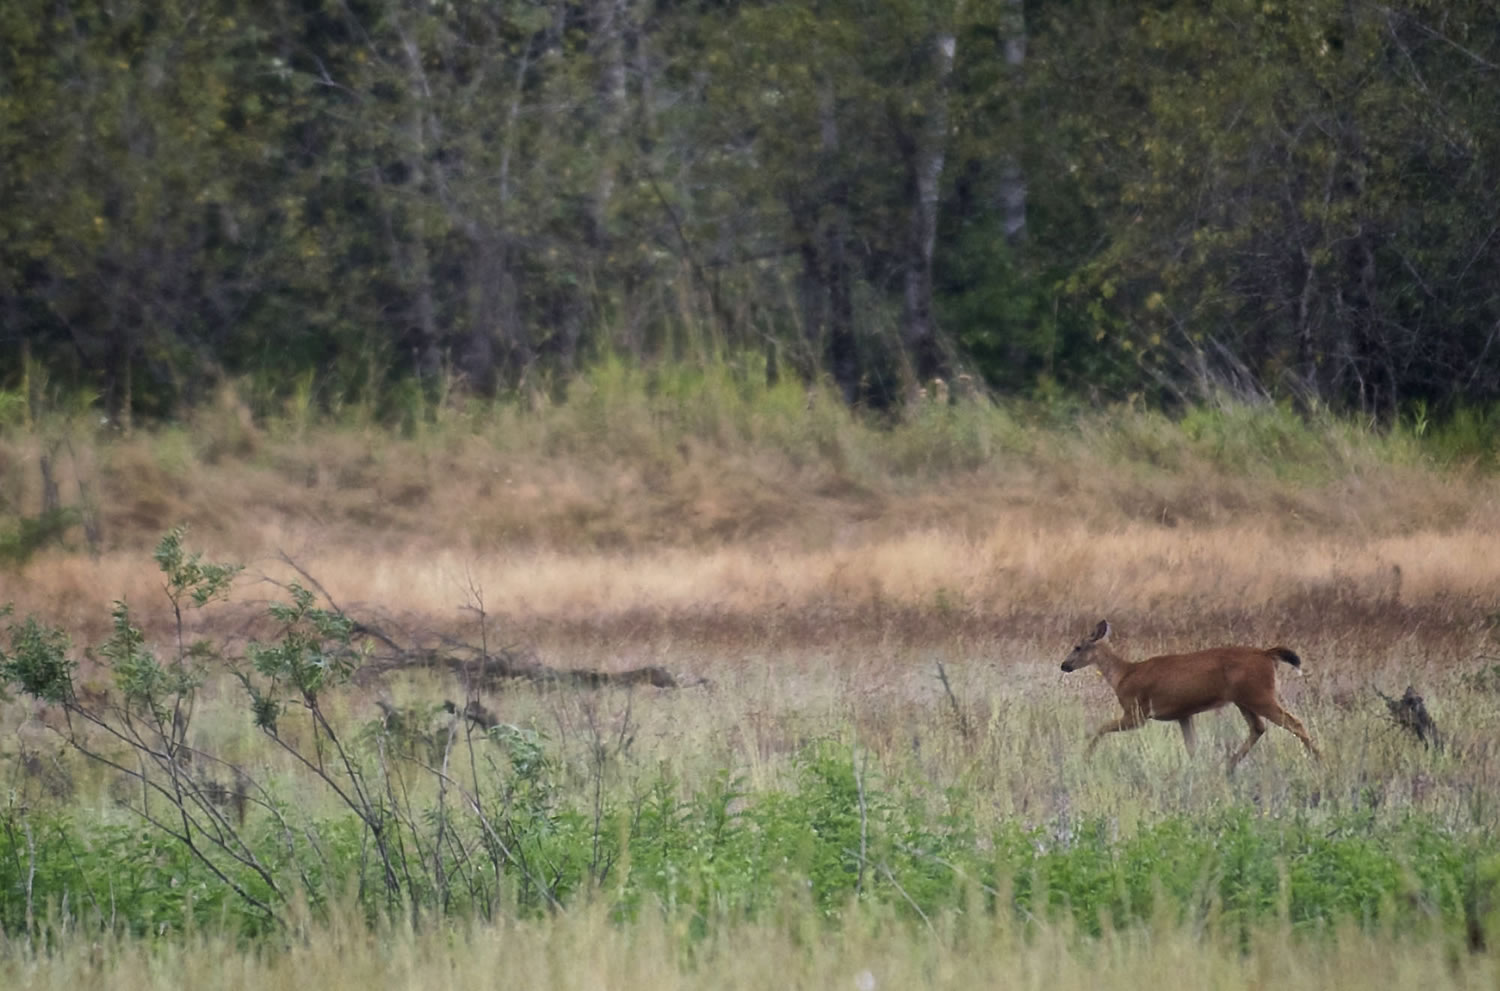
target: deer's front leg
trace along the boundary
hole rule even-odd
[[[1136,729],[1146,721],[1144,711],[1137,706],[1132,706],[1120,717],[1099,727],[1092,736],[1086,750],[1086,757],[1092,754],[1100,739],[1107,734],[1111,733]]]

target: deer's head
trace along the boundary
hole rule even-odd
[[[1061,666],[1061,670],[1065,672],[1075,671],[1094,663],[1097,659],[1096,649],[1107,640],[1111,631],[1107,620],[1101,620],[1092,634],[1076,644]]]

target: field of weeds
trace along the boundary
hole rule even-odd
[[[0,576],[0,600],[15,603],[1,651],[12,700],[0,710],[0,761],[9,794],[0,816],[0,981],[7,986],[106,981],[115,986],[403,983],[467,985],[496,974],[554,987],[722,986],[1148,986],[1494,986],[1500,939],[1500,491],[1483,444],[1399,425],[1382,431],[1271,407],[1211,406],[1182,414],[1007,409],[967,398],[886,423],[863,422],[801,388],[751,389],[730,376],[657,380],[607,366],[560,403],[429,409],[397,431],[363,422],[252,421],[228,395],[191,425],[118,436],[58,415],[0,437],[0,475],[16,562]],[[1196,756],[1169,723],[1111,736],[1085,761],[1087,734],[1120,710],[1093,670],[1066,676],[1058,664],[1101,617],[1129,658],[1231,643],[1292,646],[1305,663],[1281,671],[1281,696],[1323,748],[1321,764],[1274,726],[1231,778],[1223,762],[1246,734],[1234,712],[1201,715]],[[1433,746],[1396,724],[1385,701],[1411,685],[1422,695],[1441,735]],[[57,543],[23,546],[51,484],[70,511]],[[619,683],[613,675],[666,671],[678,687]],[[493,657],[512,658],[529,676],[482,678]]]

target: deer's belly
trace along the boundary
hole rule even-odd
[[[1226,705],[1227,701],[1218,700],[1209,702],[1169,704],[1163,705],[1159,708],[1153,707],[1148,712],[1150,718],[1163,721],[1174,721],[1193,716],[1204,712],[1216,710]]]

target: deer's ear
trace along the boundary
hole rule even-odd
[[[1097,626],[1091,638],[1092,641],[1097,642],[1107,639],[1110,633],[1110,626],[1107,620],[1101,620]]]

